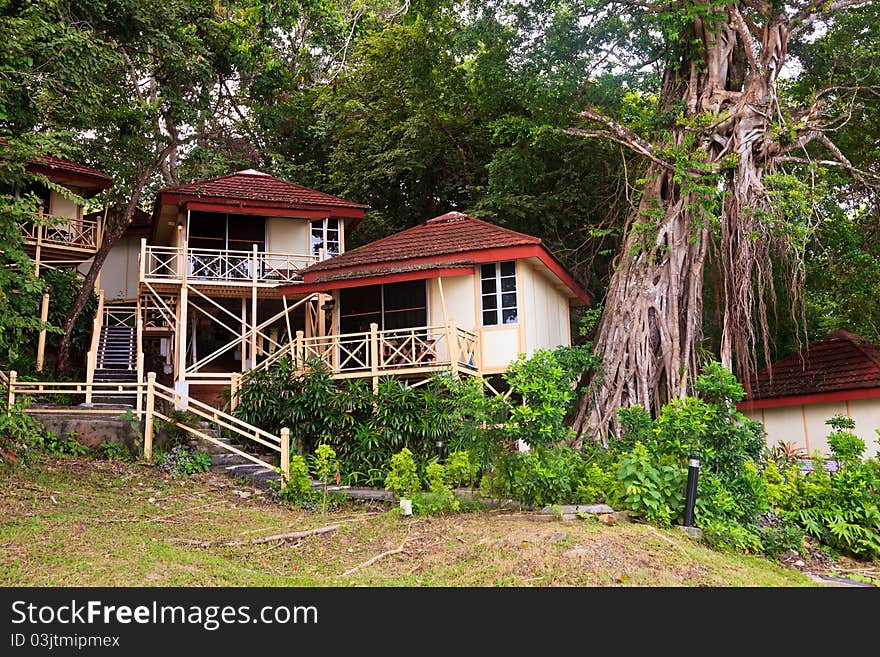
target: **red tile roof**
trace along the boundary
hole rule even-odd
[[[30,163],[28,168],[36,172],[41,173],[49,177],[55,176],[63,178],[71,178],[85,182],[97,190],[109,188],[112,184],[112,179],[101,171],[70,160],[51,156],[43,156],[38,160]],[[0,146],[7,147],[7,140],[0,138]]]
[[[451,212],[429,220],[425,223],[391,235],[312,266],[306,271],[313,273],[340,270],[351,270],[365,266],[438,256],[518,246],[541,245],[541,239],[491,224],[459,212]]]
[[[451,212],[429,220],[425,223],[394,234],[309,267],[302,272],[305,283],[316,288],[333,289],[349,285],[341,282],[360,279],[374,283],[379,276],[395,277],[416,272],[448,272],[452,269],[460,270],[480,263],[521,258],[538,258],[582,303],[589,303],[589,295],[538,238],[494,225],[459,212]]]
[[[34,163],[33,167],[41,170],[41,172],[51,176],[53,173],[62,174],[68,174],[78,178],[83,178],[92,179],[99,184],[101,188],[109,187],[112,183],[112,179],[102,172],[98,170],[69,160],[48,156],[44,156],[39,161]]]
[[[880,345],[873,344],[860,337],[845,331],[838,331],[825,338],[812,343],[803,351],[773,363],[771,367],[760,371],[752,385],[752,393],[748,399],[753,400],[815,394],[869,388],[880,388]]]
[[[298,208],[305,206],[324,206],[344,208],[367,209],[368,206],[352,202],[289,182],[278,179],[268,174],[251,169],[220,177],[162,189],[158,194],[188,197],[217,201],[255,202],[273,207]]]

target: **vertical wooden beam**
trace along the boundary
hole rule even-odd
[[[257,317],[257,295],[258,273],[258,248],[255,243],[252,247],[252,263],[251,310],[251,358],[250,369],[255,368],[257,364],[257,332],[256,327],[258,326]]]
[[[145,413],[144,440],[144,458],[148,461],[152,459],[154,406],[155,402],[155,380],[156,376],[154,372],[150,372],[147,376],[146,405]]]
[[[7,386],[7,412],[10,412],[15,402],[15,385],[17,377],[17,373],[15,370],[11,370],[9,374]]]
[[[35,277],[39,277],[40,272],[42,237],[43,237],[44,227],[42,222],[44,215],[42,208],[41,208],[38,214],[38,224],[36,228],[35,266]]]
[[[283,427],[280,432],[280,465],[282,472],[282,488],[286,488],[287,486],[290,475],[289,463],[290,455],[290,433],[289,428]]]
[[[243,373],[246,369],[247,351],[247,342],[246,338],[247,326],[247,301],[245,296],[241,296],[241,301],[241,370]]]
[[[238,404],[238,397],[240,386],[241,374],[233,372],[231,373],[230,396],[230,411],[234,412]]]
[[[36,371],[41,372],[43,369],[45,352],[46,332],[46,328],[41,328],[38,337],[37,355],[36,366]],[[42,295],[40,317],[41,323],[45,324],[48,318],[49,302],[50,296],[47,292]]]
[[[323,293],[319,293],[318,298],[317,313],[317,317],[316,321],[317,325],[317,337],[325,337],[326,333],[326,321],[325,312],[323,308],[325,301],[325,296]]]
[[[294,369],[297,371],[304,369],[305,360],[304,353],[305,349],[304,340],[304,333],[301,329],[296,332],[296,338],[294,360]]]
[[[374,394],[378,389],[379,355],[378,324],[374,322],[370,324],[369,349],[369,357],[372,381]]]
[[[178,304],[177,321],[177,356],[175,359],[175,382],[181,382],[186,380],[186,361],[188,322],[188,287],[185,280],[181,287]]]
[[[294,336],[292,330],[290,319],[288,303],[286,294],[282,298],[284,311],[285,315],[285,320],[287,332],[288,342],[289,348],[292,353],[294,342]]]
[[[447,309],[442,281],[442,277],[438,277],[437,280],[441,304],[444,325],[448,324]],[[428,324],[431,324],[430,318],[428,318]]]
[[[447,339],[450,356],[450,366],[454,377],[458,379],[459,371],[459,347],[456,318],[452,316],[447,325]]]

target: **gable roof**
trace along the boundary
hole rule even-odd
[[[538,258],[570,290],[572,295],[585,303],[589,303],[589,295],[538,238],[495,225],[460,212],[449,212],[412,227],[313,265],[303,271],[304,284],[314,284],[315,289],[333,289],[380,282],[382,277],[394,277],[427,278],[471,271],[475,264],[520,258]],[[304,289],[297,285],[291,292]]]
[[[752,391],[747,401],[754,401],[799,396],[817,395],[875,388],[880,389],[880,347],[854,334],[844,331],[837,331],[823,339],[813,342],[800,352],[778,361],[758,373],[752,385]]]
[[[441,255],[458,254],[489,249],[541,244],[541,239],[491,224],[459,212],[450,212],[431,219],[426,222],[378,240],[312,266],[308,269],[310,273],[344,269],[349,269],[394,261],[401,261]]]
[[[91,192],[90,196],[113,185],[112,179],[101,171],[67,159],[45,155],[34,161],[28,162],[27,169],[35,173],[42,174],[55,181],[64,181],[77,183]],[[5,147],[8,143],[6,139],[0,138],[0,146]]]
[[[252,169],[247,169],[224,176],[166,188],[159,191],[159,198],[165,197],[165,203],[190,199],[205,199],[232,206],[251,205],[277,208],[292,209],[322,207],[367,210],[368,206],[348,201],[332,195],[276,178],[268,174]]]

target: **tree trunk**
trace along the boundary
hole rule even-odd
[[[770,210],[762,180],[778,149],[769,129],[775,111],[775,80],[785,56],[789,21],[783,13],[768,19],[759,56],[734,3],[730,3],[714,24],[706,24],[698,17],[692,21],[692,39],[665,73],[661,102],[664,108],[682,107],[686,125],[674,125],[663,148],[654,148],[651,154],[674,150],[678,164],[653,156],[641,201],[629,218],[622,251],[609,286],[595,344],[603,365],[582,400],[573,425],[579,441],[586,437],[603,441],[619,430],[616,417],[618,408],[638,404],[655,413],[667,401],[687,395],[699,368],[696,348],[702,337],[702,293],[704,261],[711,239],[718,238],[724,291],[722,362],[747,382],[755,366],[756,325],[766,328],[765,290],[772,287],[770,264],[772,236],[765,220]],[[645,153],[644,141],[636,150]]]

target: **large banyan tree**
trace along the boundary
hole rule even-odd
[[[583,126],[568,130],[572,134],[611,139],[646,158],[646,169],[638,199],[628,216],[622,247],[609,286],[594,345],[602,356],[602,372],[593,379],[574,424],[580,436],[604,438],[617,429],[616,409],[636,403],[654,411],[669,400],[686,395],[698,370],[698,350],[702,336],[704,266],[711,255],[722,280],[720,360],[747,384],[759,358],[768,356],[768,304],[775,296],[772,263],[785,263],[787,292],[796,298],[801,276],[799,241],[804,232],[791,214],[792,196],[800,193],[796,183],[808,182],[819,166],[840,168],[859,181],[875,181],[873,174],[857,170],[830,138],[843,110],[859,95],[860,82],[844,86],[831,76],[826,87],[780,99],[779,87],[789,49],[827,31],[841,11],[864,11],[868,30],[878,30],[876,8],[863,0],[770,2],[763,0],[728,2],[697,0],[647,1],[606,2],[602,10],[610,15],[629,16],[654,42],[662,76],[658,87],[660,131],[638,130],[591,107],[582,112]],[[836,78],[848,76],[843,61]]]

